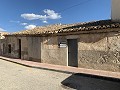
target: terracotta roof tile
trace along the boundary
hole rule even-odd
[[[68,24],[62,25],[60,24],[50,25],[37,27],[31,30],[25,30],[18,32],[16,32],[10,35],[36,35],[51,34],[61,33],[68,32],[72,32],[83,31],[98,30],[102,29],[115,28],[120,28],[120,22],[114,22],[110,20],[101,20],[99,21],[86,22],[82,23]]]
[[[1,35],[7,35],[11,33],[5,32],[0,32]]]

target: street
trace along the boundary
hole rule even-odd
[[[61,82],[66,78],[70,76],[72,74],[67,74],[56,72],[45,70],[37,69],[26,67],[20,65],[5,61],[1,60],[0,61],[0,90],[64,90],[63,86],[62,88],[61,86]]]
[[[39,69],[22,66],[17,64],[2,60],[0,60],[0,90],[120,90],[120,81],[118,80],[111,79],[107,78],[99,78],[95,76],[86,75],[82,74],[69,74],[52,71]]]

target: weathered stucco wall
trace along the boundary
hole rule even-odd
[[[113,32],[109,33],[105,33],[91,34],[86,34],[80,35],[79,41],[78,44],[78,59],[79,67],[92,69],[105,70],[112,71],[116,71],[120,72],[120,62],[119,58],[120,50],[120,36],[116,33],[112,33]]]
[[[6,56],[13,57],[14,58],[18,58],[19,56],[19,44],[18,40],[21,39],[21,59],[27,59],[27,55],[28,53],[27,49],[28,45],[27,46],[27,41],[26,37],[17,37],[11,36],[13,37],[6,37],[2,43],[3,44],[5,45],[4,48],[5,49],[3,54]],[[11,53],[9,53],[9,50],[7,49],[9,49],[8,46],[9,45],[11,45]],[[2,48],[3,50],[3,47]]]
[[[41,38],[39,37],[27,37],[28,43],[28,59],[34,61],[41,62]]]
[[[112,20],[116,21],[120,21],[120,13],[119,8],[120,10],[120,6],[119,3],[120,5],[120,0],[112,0],[112,12],[111,10],[112,16]]]
[[[16,39],[21,39],[21,59],[27,59],[28,60],[28,40],[27,40],[27,37],[17,37]],[[19,42],[18,42],[17,47],[19,48],[18,45],[19,45]],[[18,41],[18,40],[17,40]]]
[[[58,36],[40,37],[6,37],[5,40],[1,41],[3,45],[4,43],[5,45],[4,55],[13,57],[18,58],[18,50],[19,48],[18,43],[18,39],[21,39],[21,58],[23,59],[41,62],[42,63],[46,63],[58,65],[62,65],[67,66],[68,64],[68,46],[59,48],[59,43],[61,42],[65,42],[67,45],[67,40],[70,39],[77,39],[78,43],[78,67],[82,68],[86,68],[99,70],[116,71],[120,72],[120,36],[119,32],[108,32],[104,33],[94,33],[84,34],[74,35]],[[11,53],[8,53],[8,45],[11,44]],[[1,48],[2,50],[2,45]]]
[[[42,37],[41,50],[41,62],[44,63],[54,64],[59,65],[63,65],[67,66],[67,48],[59,48],[58,43],[59,45],[59,41],[65,41],[67,40],[63,38],[65,37],[59,37],[61,36],[57,37],[58,36],[54,37]]]
[[[5,39],[0,39],[0,55],[3,55],[5,51],[5,48],[4,49],[3,51],[3,47],[5,47],[5,46],[4,43],[5,43]]]
[[[12,57],[17,58],[18,56],[17,42],[16,38],[14,37],[7,37],[6,39],[5,37],[4,45],[5,43],[5,47],[4,48],[5,50],[4,54],[10,57]],[[9,43],[11,46],[11,53],[8,52],[8,47]]]
[[[36,61],[40,62],[41,56],[40,52],[41,50],[41,46],[40,39],[41,41],[40,37],[20,37],[8,36],[10,37],[6,37],[2,42],[1,40],[1,51],[3,51],[3,44],[5,44],[4,50],[5,49],[4,55],[7,56],[15,58],[19,58],[19,38],[21,41],[21,59],[32,60],[32,61]],[[11,53],[8,53],[8,47],[9,43],[11,46]]]

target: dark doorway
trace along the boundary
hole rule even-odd
[[[77,39],[68,39],[68,66],[78,67],[78,48]]]
[[[3,54],[5,54],[5,44],[3,44]]]
[[[8,53],[11,53],[11,44],[8,44]]]
[[[18,58],[21,59],[21,39],[18,39],[19,47],[18,51],[19,55]]]

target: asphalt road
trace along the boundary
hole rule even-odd
[[[69,74],[63,73],[52,71],[39,69],[31,68],[23,66],[9,62],[1,60],[0,61],[0,90],[120,90],[120,81],[118,80],[114,80],[103,78],[99,78],[87,75],[77,74]]]
[[[16,64],[9,62],[1,60],[0,61],[0,90],[65,90],[64,87],[60,86],[62,85],[61,82],[66,78],[70,76],[72,74],[67,74],[51,71],[38,69],[32,68],[27,67]]]

